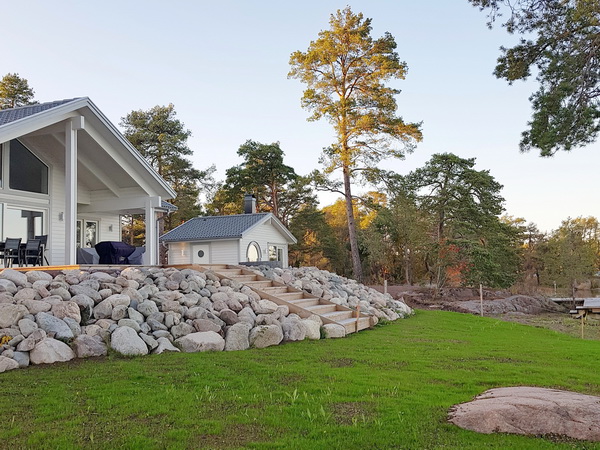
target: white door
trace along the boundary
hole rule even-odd
[[[192,246],[192,264],[210,264],[210,244],[197,244]]]

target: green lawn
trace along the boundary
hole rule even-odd
[[[353,335],[345,339],[294,343],[261,350],[195,354],[167,354],[129,359],[113,356],[106,359],[35,367],[0,374],[0,447],[5,448],[304,448],[565,448],[600,448],[600,444],[510,435],[479,435],[446,423],[446,413],[453,404],[467,401],[487,389],[500,386],[529,385],[567,389],[600,396],[599,342],[574,338],[553,331],[469,315],[437,311],[420,311],[413,317]]]

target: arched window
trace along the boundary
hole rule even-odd
[[[15,139],[10,141],[9,188],[11,189],[43,194],[48,194],[48,167],[41,161],[19,141]]]
[[[248,245],[246,258],[247,257],[247,262],[256,262],[261,260],[261,252],[260,247],[257,243],[253,241]]]

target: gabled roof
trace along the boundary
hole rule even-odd
[[[160,237],[160,241],[167,242],[192,241],[201,241],[225,239],[240,239],[249,231],[256,226],[271,220],[274,226],[292,242],[296,242],[295,238],[275,216],[271,213],[258,213],[254,214],[245,214],[222,216],[210,216],[198,217],[191,219]]]
[[[168,212],[173,212],[178,210],[178,207],[175,205],[164,200],[162,200],[161,203],[161,208],[167,211]]]
[[[10,123],[53,108],[75,101],[82,99],[80,98],[74,98],[43,103],[2,110],[0,110],[0,126]]]
[[[79,97],[71,99],[55,101],[9,109],[0,111],[0,143],[9,141],[65,120],[76,115],[81,115],[85,117],[86,123],[93,120],[99,127],[101,136],[110,140],[114,149],[120,153],[128,155],[146,170],[150,177],[144,177],[145,180],[151,180],[158,185],[163,192],[162,197],[173,198],[177,195],[172,188],[154,169],[150,164],[108,119],[88,97]]]

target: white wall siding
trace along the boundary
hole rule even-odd
[[[238,240],[216,240],[211,242],[211,253],[210,264],[237,264],[240,262],[240,258]]]
[[[246,261],[246,254],[248,246],[252,241],[257,242],[260,247],[261,253],[261,261],[265,261],[268,260],[268,245],[275,245],[280,248],[283,248],[283,259],[282,263],[285,268],[288,264],[288,246],[286,237],[279,232],[277,228],[276,228],[267,221],[267,222],[252,229],[240,240],[240,262]]]
[[[55,164],[50,169],[51,176],[50,195],[50,208],[47,227],[48,235],[48,246],[47,257],[51,265],[61,265],[65,264],[65,237],[66,223],[64,220],[64,212],[66,208],[65,177],[65,169],[59,165]],[[63,214],[63,221],[59,220],[59,213]]]
[[[187,242],[176,242],[174,243],[168,243],[168,264],[191,264],[191,244]]]

